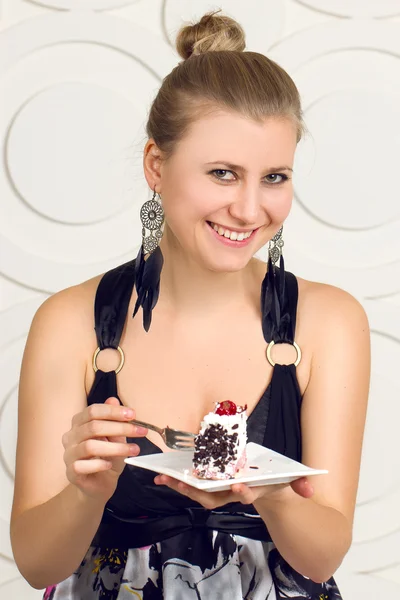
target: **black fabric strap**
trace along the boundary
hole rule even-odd
[[[286,279],[286,291],[284,312],[287,312],[289,316],[289,322],[284,326],[282,331],[279,332],[280,338],[282,342],[291,343],[295,342],[295,338],[298,297],[298,284],[296,276],[290,272],[286,271],[285,273]]]
[[[296,368],[293,364],[289,365],[285,365],[275,364],[271,384],[271,394],[268,419],[262,446],[269,448],[301,463],[302,457],[301,430],[300,422],[301,399],[301,393],[297,379],[296,372]]]
[[[287,343],[292,344],[295,339],[296,319],[297,314],[298,292],[298,287],[297,278],[291,272],[285,271],[285,293],[283,306],[281,306],[281,316],[279,324],[277,322],[274,337],[274,343]],[[279,267],[275,267],[277,271],[279,271]],[[266,340],[268,344],[272,340]]]
[[[108,348],[117,348],[119,344],[125,322],[134,283],[135,264],[134,260],[117,267],[105,273],[100,282],[96,294],[94,311],[95,313],[95,328],[98,345],[101,350]]]
[[[294,364],[288,365],[275,364],[271,382],[271,398],[269,408],[269,412],[263,445],[301,463],[302,452],[300,418],[301,402],[301,394],[296,373],[296,368]],[[294,274],[285,271],[285,300],[282,312],[282,317],[279,329],[274,340],[276,344],[283,343],[293,344],[295,338],[298,296],[298,282]]]

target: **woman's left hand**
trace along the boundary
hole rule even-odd
[[[166,475],[157,475],[153,481],[158,485],[165,485],[199,503],[205,508],[211,510],[232,502],[239,502],[243,504],[252,504],[261,498],[266,500],[277,501],[285,499],[292,490],[300,496],[305,498],[309,498],[313,495],[314,491],[307,478],[303,477],[290,483],[250,487],[242,483],[233,483],[229,490],[217,492],[207,492],[196,488]]]

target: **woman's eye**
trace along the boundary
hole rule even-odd
[[[217,175],[220,174],[232,173],[231,171],[222,169],[216,169],[211,171],[211,173],[218,179],[222,180],[226,180],[228,181],[229,179],[224,178],[222,174],[222,176]]]
[[[281,179],[277,181],[275,178],[273,181],[270,180],[269,183],[272,183],[273,185],[277,185],[284,182],[288,180],[288,176],[287,176],[283,174],[270,174],[266,177],[272,177],[274,178],[280,177]]]

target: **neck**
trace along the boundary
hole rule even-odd
[[[199,313],[209,316],[220,313],[232,307],[254,302],[255,269],[251,262],[243,269],[237,272],[225,273],[211,271],[198,263],[191,257],[184,253],[180,247],[173,240],[166,229],[160,245],[164,258],[164,264],[161,275],[161,285],[160,304],[167,306],[180,314]]]

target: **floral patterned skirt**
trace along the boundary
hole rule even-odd
[[[194,531],[183,533],[148,547],[121,550],[108,548],[90,547],[79,567],[70,577],[58,584],[47,588],[42,600],[244,600],[278,600],[286,598],[316,600],[342,600],[333,578],[324,584],[315,583],[294,571],[282,558],[273,544],[217,531]]]

